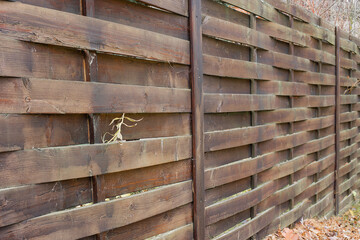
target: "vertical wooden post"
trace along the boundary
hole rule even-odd
[[[203,142],[204,134],[204,113],[203,90],[203,70],[202,47],[202,31],[201,24],[202,20],[201,15],[201,0],[189,0],[189,12],[190,34],[191,56],[191,70],[190,75],[192,90],[192,130],[193,142],[192,146],[193,158],[193,184],[194,198],[193,211],[194,233],[194,239],[201,240],[205,238],[204,203],[204,197],[205,193],[204,186],[204,140]]]
[[[250,52],[250,61],[253,62],[257,62],[257,50],[255,47],[251,47]],[[249,27],[252,29],[256,30],[256,15],[252,13],[250,15],[250,22]],[[254,189],[257,187],[258,183],[258,176],[259,175],[255,174],[251,176],[251,188]],[[257,156],[258,152],[258,147],[257,143],[253,143],[255,144],[251,144],[251,155],[254,159]],[[257,94],[257,83],[256,79],[251,79],[251,85],[250,90],[251,88],[251,94]],[[257,112],[252,110],[251,115],[251,126],[256,126],[257,124]],[[255,218],[257,214],[257,207],[256,205],[250,208],[250,216],[251,218]],[[255,235],[250,238],[252,239],[256,239],[256,235]]]
[[[293,56],[294,54],[294,45],[291,41],[289,44],[289,54]],[[290,76],[290,81],[293,82],[295,81],[295,77],[294,70],[292,69],[289,70]],[[291,173],[289,176],[289,183],[291,186],[294,182],[294,173]],[[294,17],[291,15],[289,16],[290,28],[293,28],[294,22]],[[295,204],[294,203],[294,198],[291,198],[289,203],[290,209],[293,209]],[[289,151],[289,158],[292,159],[294,158],[294,152],[292,147]],[[293,122],[290,122],[290,134],[293,134],[294,132],[294,126]],[[294,99],[291,95],[290,97],[290,107],[293,108],[294,106]]]
[[[337,26],[335,29],[336,43],[335,41],[336,55],[336,62],[335,64],[336,68],[335,75],[336,73],[335,95],[335,169],[334,174],[335,179],[334,186],[335,208],[335,214],[338,215],[339,213],[339,197],[338,190],[339,186],[338,177],[339,164],[340,152],[340,38],[339,29]]]
[[[84,50],[84,66],[85,82],[97,82],[97,56],[96,52],[92,51]],[[92,190],[92,199],[94,204],[100,202],[105,201],[105,196],[103,195],[101,190],[102,186],[101,177],[97,176],[91,176]],[[94,0],[81,0],[81,9],[82,15],[92,17],[94,16]],[[95,143],[95,132],[96,128],[93,114],[89,114],[88,117],[89,141],[91,145]],[[99,234],[95,235],[96,240],[101,240],[106,238],[104,232]]]

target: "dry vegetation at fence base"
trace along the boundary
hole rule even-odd
[[[322,239],[338,240],[343,239],[360,239],[360,203],[359,203],[353,207],[341,216],[335,216],[328,219],[310,219],[302,220],[298,223],[297,223],[293,229],[286,228],[280,229],[275,233],[265,238],[265,240],[276,240],[280,239],[289,240],[299,240]]]

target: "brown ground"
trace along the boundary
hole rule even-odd
[[[321,240],[325,239],[332,240],[349,239],[356,240],[360,240],[360,204],[356,204],[353,208],[346,212],[343,216],[339,217],[333,217],[329,219],[311,219],[303,220],[295,225],[294,228],[290,229],[288,228],[280,229],[274,234],[267,236],[265,240],[312,240],[312,239]]]

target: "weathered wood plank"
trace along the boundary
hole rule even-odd
[[[188,0],[159,0],[140,0],[138,1],[143,2],[150,5],[166,10],[185,16],[188,16]]]
[[[262,21],[258,21],[257,24],[257,31],[259,31],[277,39],[280,40],[287,42],[295,43],[300,46],[309,46],[308,42],[310,41],[310,36],[299,31],[276,23],[274,22]]]
[[[257,142],[265,141],[271,139],[276,136],[277,132],[277,128],[276,124],[265,125],[252,127],[232,129],[219,131],[207,132],[204,137],[205,151],[213,151],[245,145]]]
[[[87,82],[76,82],[42,79],[18,79],[5,78],[0,80],[0,91],[1,95],[0,99],[1,113],[51,113],[55,114],[76,113],[120,113],[124,112],[128,113],[151,112],[190,112],[191,104],[191,96],[190,90],[124,85]]]
[[[79,81],[83,81],[84,77],[83,68],[83,57],[80,51],[75,50],[46,45],[39,44],[20,41],[3,36],[5,35],[0,35],[0,59],[4,59],[0,65],[0,76],[19,77],[29,77],[68,80]]]
[[[273,152],[268,154],[259,156],[254,158],[249,158],[241,160],[228,164],[206,170],[205,175],[205,185],[206,189],[215,187],[235,181],[240,179],[245,178],[265,170],[271,168],[282,160],[277,153]],[[238,173],[241,172],[241,174]]]
[[[272,110],[284,107],[286,107],[286,103],[281,101],[281,99],[279,99],[274,95],[268,94],[264,95],[240,94],[204,94],[205,109],[205,113],[210,113],[233,112],[255,111],[264,110]]]
[[[356,127],[346,130],[340,131],[340,141],[342,141],[352,138],[356,137],[359,133],[358,127]]]
[[[280,13],[272,6],[266,2],[259,0],[248,1],[238,0],[225,0],[223,1],[227,3],[233,5],[249,12],[257,15],[260,16],[265,19],[272,21],[279,22],[280,20]]]
[[[159,235],[154,237],[155,239],[164,240],[192,240],[193,238],[193,224],[189,224],[185,226],[183,226],[181,227],[165,233]]]
[[[189,158],[191,157],[191,136],[184,137],[160,138],[109,144],[104,144],[84,145],[41,149],[37,149],[4,153],[0,157],[1,158],[0,165],[3,170],[0,176],[0,187],[7,187],[25,184],[29,184],[71,179],[91,176],[152,166],[171,162]]]
[[[299,71],[312,71],[313,67],[312,68],[312,63],[309,59],[292,55],[286,54],[270,51],[259,51],[257,52],[258,58],[258,62],[264,64],[270,65],[276,67],[284,69],[289,69]]]
[[[269,197],[275,190],[275,185],[273,181],[271,181],[248,192],[227,199],[207,207],[206,207],[205,211],[206,217],[206,225],[209,225],[232,216],[253,206],[257,204],[261,201]]]
[[[191,178],[191,169],[192,169],[190,160],[185,160],[143,168],[97,176],[97,177],[101,183],[101,194],[105,196],[106,198],[110,198],[124,194],[161,186],[183,181],[190,180]]]
[[[186,113],[176,113],[172,114],[168,113],[164,114],[126,114],[126,116],[137,120],[142,119],[136,126],[136,131],[132,128],[123,128],[121,132],[124,140],[134,140],[148,138],[165,137],[182,136],[191,134],[191,118],[190,114]],[[114,130],[109,124],[114,118],[121,117],[121,114],[95,114],[94,117],[94,122],[97,126],[95,130],[95,143],[102,143],[102,138],[106,132],[112,133]],[[109,139],[107,135],[105,139]]]
[[[213,239],[219,240],[222,239],[220,240],[227,239],[225,240],[239,239],[239,235],[241,238],[246,239],[252,236],[258,232],[263,228],[270,224],[274,217],[276,210],[275,212],[275,207],[273,207],[259,214],[254,218],[248,222],[244,224],[234,228],[219,236]]]
[[[259,174],[258,175],[258,181],[260,182],[264,182],[282,178],[283,177],[289,175],[298,171],[304,168],[308,163],[309,165],[309,159],[308,157],[303,155],[304,156],[295,157],[295,158],[280,164],[276,165],[269,169]]]
[[[163,233],[167,232],[179,227],[192,223],[192,212],[191,204],[186,205],[166,212],[144,220],[118,228],[110,230],[105,236],[110,240],[124,239],[141,240]]]
[[[97,58],[98,72],[96,82],[111,83],[115,83],[119,84],[151,86],[175,88],[190,88],[189,73],[189,66],[177,64],[162,63],[131,58],[127,58],[122,56],[117,56],[106,54],[97,54]]]
[[[260,111],[257,113],[258,117],[258,121],[257,124],[262,125],[262,124],[271,123],[277,123],[294,122],[306,120],[313,117],[314,113],[312,109],[306,108],[292,108],[288,109],[281,109],[270,111]]]
[[[273,6],[275,8],[282,12],[288,13],[289,14],[296,18],[301,20],[307,23],[317,23],[318,21],[318,17],[313,14],[311,14],[305,9],[297,5],[286,3],[288,2],[284,2],[275,0],[267,0],[267,2]]]
[[[60,182],[56,182],[19,187],[11,188],[7,188],[0,190],[0,227],[9,225],[56,211],[58,211],[84,204],[92,201],[91,196],[91,187],[89,178],[82,178],[84,179],[79,179]]]
[[[79,115],[68,115],[64,116],[60,115],[40,115],[32,116],[26,115],[0,114],[0,152],[25,149],[60,146],[73,145],[88,143],[87,128],[87,120],[85,116]]]
[[[189,39],[188,24],[188,18],[150,7],[144,5],[137,2],[112,0],[103,0],[99,1],[94,1],[94,15],[93,17],[130,26],[152,31],[188,40]],[[167,1],[161,0],[163,1],[150,1],[154,4],[157,2],[159,6],[163,4]],[[182,1],[186,4],[186,0],[172,1],[172,6]]]
[[[6,31],[7,35],[26,41],[91,50],[115,54],[120,54],[167,62],[173,62],[185,64],[189,64],[190,58],[189,42],[181,39],[141,29],[88,17],[42,8],[20,3],[7,2],[1,1],[0,6],[0,12],[1,30]]]
[[[64,0],[60,1],[56,0],[17,0],[20,2],[24,3],[38,6],[48,8],[77,14],[81,14],[80,11],[80,4],[78,0]]]
[[[350,112],[342,113],[340,115],[340,119],[341,123],[355,121],[358,117],[358,112],[354,111]]]
[[[309,142],[294,149],[294,155],[296,156],[316,152],[331,146],[335,144],[335,134],[334,134],[318,139],[317,139],[310,141]]]
[[[314,130],[326,128],[332,126],[334,122],[334,116],[330,115],[331,116],[320,117],[316,118],[312,117],[311,119],[311,116],[308,120],[299,122],[294,124],[294,131],[312,131]]]
[[[335,39],[334,28],[332,32],[328,29],[313,24],[309,24],[297,21],[294,21],[294,23],[293,28],[304,33],[309,35],[317,39],[321,39],[324,40],[333,45],[335,45]]]
[[[139,221],[159,214],[184,205],[192,201],[191,181],[188,181],[164,187],[122,199],[117,199],[112,201],[106,202],[46,215],[4,228],[0,232],[0,237],[3,239],[26,238],[30,239],[45,236],[52,239],[62,239],[65,235],[67,239],[76,239],[92,235]]]
[[[270,50],[274,48],[274,44],[272,39],[267,35],[250,28],[234,23],[217,18],[208,15],[204,15],[202,20],[202,24],[203,34],[209,36],[227,40],[245,44],[251,46],[263,49]]]
[[[335,96],[331,95],[315,96],[317,95],[309,95],[311,96],[302,97],[298,97],[294,98],[294,107],[323,107],[334,106],[335,104]]]
[[[291,82],[275,81],[259,81],[257,84],[257,92],[260,94],[269,94],[269,93],[280,96],[305,96],[310,94],[311,88],[307,84]]]
[[[335,75],[326,74],[322,73],[310,72],[295,72],[294,74],[297,81],[306,83],[310,84],[323,85],[327,85],[334,86],[335,84]]]
[[[223,77],[229,77],[247,79],[275,80],[279,79],[276,72],[273,67],[265,64],[261,64],[253,62],[223,58],[212,56],[204,54],[203,56],[204,62],[204,74]],[[239,69],[243,69],[243,71],[239,71]]]

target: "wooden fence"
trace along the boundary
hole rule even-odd
[[[17,2],[0,1],[0,239],[196,239],[260,239],[280,227],[289,226],[303,217],[328,216],[346,211],[356,199],[356,191],[360,188],[359,167],[360,91],[356,88],[346,92],[360,77],[360,41],[298,7],[284,4],[277,0],[186,0],[22,0]],[[101,139],[106,132],[113,132],[109,123],[124,113],[133,119],[142,119],[135,128],[122,128],[123,143],[104,144]]]

